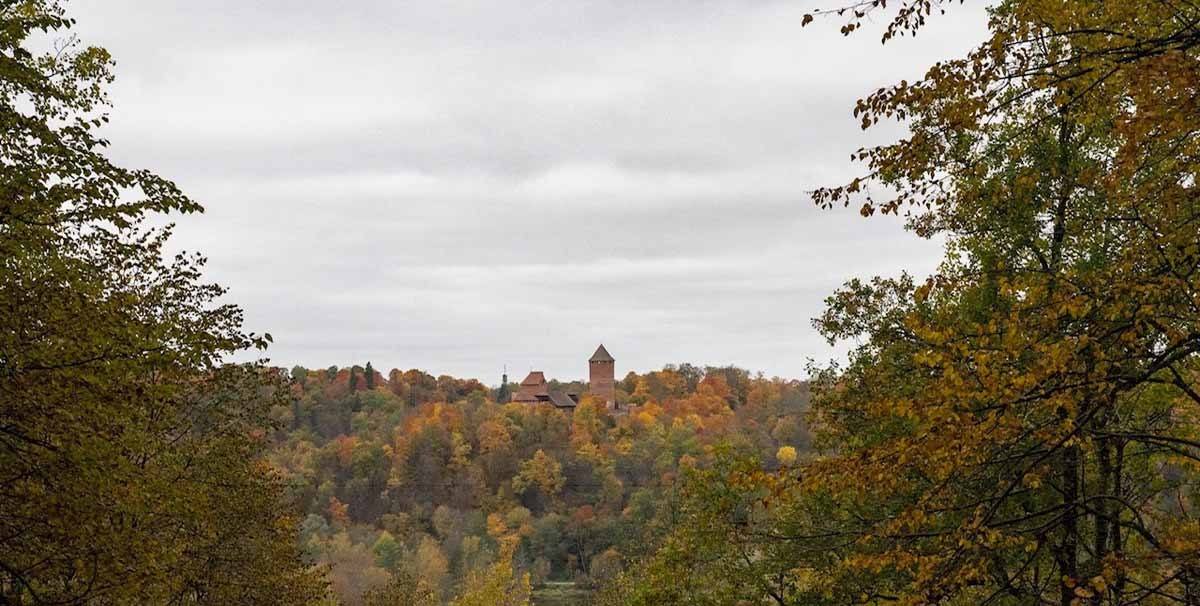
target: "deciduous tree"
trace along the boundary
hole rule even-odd
[[[222,365],[228,353],[266,345],[270,337],[244,333],[240,308],[217,303],[224,289],[201,281],[202,256],[188,254],[169,255],[164,251],[171,229],[151,220],[202,209],[169,181],[150,172],[123,168],[107,160],[97,129],[107,121],[105,87],[111,80],[112,57],[101,48],[85,46],[69,34],[72,23],[55,0],[0,2],[0,296],[0,493],[0,603],[302,603],[324,591],[299,562],[295,521],[281,505],[282,485],[259,461],[269,409],[283,393],[278,376],[260,366],[235,367]]]

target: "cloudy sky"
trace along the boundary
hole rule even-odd
[[[274,335],[273,362],[317,367],[363,363],[477,377],[495,384],[505,363],[516,379],[534,367],[566,380],[586,375],[586,359],[601,340],[617,358],[618,372],[654,369],[671,362],[732,363],[772,375],[803,377],[806,359],[835,356],[810,325],[827,295],[848,277],[929,271],[940,251],[904,232],[897,221],[815,209],[804,192],[851,175],[850,151],[898,135],[896,127],[863,134],[850,114],[855,99],[882,85],[919,76],[932,61],[960,55],[982,34],[980,11],[960,10],[936,21],[922,36],[881,46],[873,33],[843,39],[834,22],[798,27],[811,1],[479,2],[464,1],[301,3],[292,1],[76,0],[69,5],[84,41],[106,46],[118,60],[110,137],[117,160],[169,176],[208,208],[205,216],[182,218],[175,242],[209,256],[208,274],[245,308],[249,329]]]

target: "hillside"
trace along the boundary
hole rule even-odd
[[[278,426],[267,459],[281,472],[303,513],[302,546],[311,562],[328,565],[335,593],[348,604],[359,604],[365,591],[385,586],[402,569],[424,580],[438,601],[451,599],[469,575],[494,563],[506,536],[515,539],[515,569],[529,573],[534,586],[547,581],[572,581],[585,588],[611,579],[631,559],[644,554],[670,519],[673,487],[683,468],[704,464],[718,442],[763,459],[770,468],[780,447],[807,448],[810,440],[803,418],[808,398],[807,385],[801,381],[763,378],[737,368],[700,368],[684,364],[642,374],[630,373],[616,383],[618,411],[610,411],[585,394],[572,414],[546,404],[496,403],[505,393],[476,381],[409,370],[383,374],[365,368],[293,369],[290,374],[291,401],[270,411]]]

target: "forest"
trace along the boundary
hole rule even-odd
[[[309,561],[328,567],[333,591],[345,604],[356,604],[408,570],[439,604],[495,563],[511,540],[511,566],[528,574],[533,589],[553,581],[591,589],[612,580],[630,559],[647,555],[646,550],[671,522],[672,490],[680,473],[712,459],[716,451],[758,457],[770,468],[792,463],[811,443],[803,419],[808,399],[807,385],[796,380],[768,379],[734,367],[704,368],[683,364],[643,374],[630,373],[618,382],[616,412],[585,395],[574,412],[563,412],[547,404],[503,403],[505,387],[491,389],[477,381],[430,375],[419,370],[391,371],[386,378],[368,365],[310,371],[296,366],[287,375],[292,401],[275,405],[269,413],[277,423],[267,457],[306,516],[300,524],[300,542]]]
[[[735,367],[673,365],[620,378],[614,411],[584,395],[573,413],[508,401],[508,387],[414,370],[379,372],[372,365],[283,370],[264,359],[274,338],[245,328],[245,311],[206,278],[204,255],[172,252],[172,222],[190,221],[204,208],[167,177],[113,162],[103,135],[116,60],[75,35],[66,5],[56,0],[0,1],[0,605],[237,604],[407,606],[529,605],[537,592],[570,584],[598,606],[852,605],[1151,606],[1200,603],[1200,5],[1192,0],[995,0],[987,3],[987,31],[965,55],[920,68],[925,75],[870,91],[851,110],[864,130],[899,122],[906,134],[850,152],[859,176],[811,191],[811,202],[829,211],[902,218],[907,236],[943,244],[942,261],[931,274],[847,278],[812,323],[821,337],[850,351],[841,361],[811,365],[804,380],[769,378]],[[879,35],[885,52],[967,2],[947,0],[855,0],[804,16],[795,34],[830,26],[846,36]]]

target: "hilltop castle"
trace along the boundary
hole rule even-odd
[[[579,400],[579,393],[551,391],[543,371],[531,371],[527,377],[521,382],[511,401],[522,403],[549,403],[561,410],[573,411]],[[616,410],[615,385],[615,360],[601,343],[589,360],[589,394],[610,410]]]

